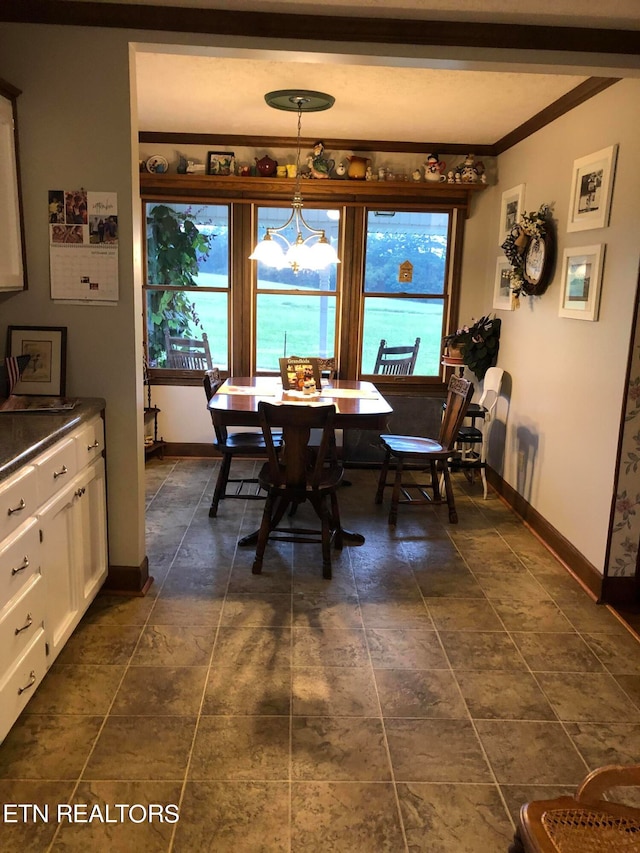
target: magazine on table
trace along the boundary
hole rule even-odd
[[[63,397],[10,395],[7,399],[0,402],[0,413],[39,412],[49,412],[53,413],[71,410],[77,405],[78,400]]]
[[[314,390],[319,392],[321,389],[321,373],[318,358],[304,358],[290,356],[292,357],[284,357],[279,359],[282,383],[284,391],[298,391],[303,392],[305,389],[305,383],[308,389],[310,383],[314,383]]]

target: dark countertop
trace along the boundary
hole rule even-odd
[[[49,412],[39,413],[32,412],[22,413],[0,413],[0,482],[7,478],[73,430],[80,424],[100,413],[105,407],[105,400],[101,398],[80,398],[75,408],[69,411],[54,413]]]

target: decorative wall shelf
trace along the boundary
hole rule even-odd
[[[393,201],[437,208],[444,206],[460,208],[468,216],[472,197],[487,188],[487,184],[455,183],[434,183],[407,181],[358,181],[346,179],[334,179],[324,180],[304,179],[301,184],[303,197],[310,202],[330,202],[344,204],[384,204]],[[140,173],[141,195],[147,199],[166,199],[170,197],[207,198],[238,200],[253,202],[280,200],[290,203],[295,179],[253,177],[249,178],[196,175],[175,175]]]

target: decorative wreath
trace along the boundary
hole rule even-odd
[[[523,293],[527,295],[541,295],[551,280],[555,259],[555,241],[551,217],[551,207],[543,203],[538,211],[520,214],[520,220],[512,229],[505,241],[501,246],[512,268],[510,275],[510,283],[513,294],[518,297]]]

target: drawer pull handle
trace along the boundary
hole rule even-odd
[[[24,510],[26,506],[25,500],[21,498],[17,507],[9,508],[7,512],[8,516],[10,516],[15,513]]]
[[[15,629],[15,636],[19,635],[22,631],[27,630],[33,624],[33,620],[32,615],[28,612],[27,617],[25,624],[21,627]]]
[[[13,576],[24,570],[29,567],[30,563],[29,559],[27,555],[25,555],[22,563],[20,566],[12,568],[11,575]]]
[[[96,440],[98,439],[94,440],[93,444],[87,446],[87,450],[90,451],[100,446],[100,444],[98,440]]]
[[[63,475],[69,472],[66,466],[67,465],[63,465],[60,471],[54,471],[53,476],[54,480]]]
[[[83,496],[85,494],[86,488],[84,487],[80,487],[82,488],[77,489],[75,493],[75,496],[79,498]]]
[[[36,675],[34,670],[31,670],[29,678],[29,682],[23,687],[18,688],[18,695],[20,695],[30,688],[35,684],[36,680]]]

